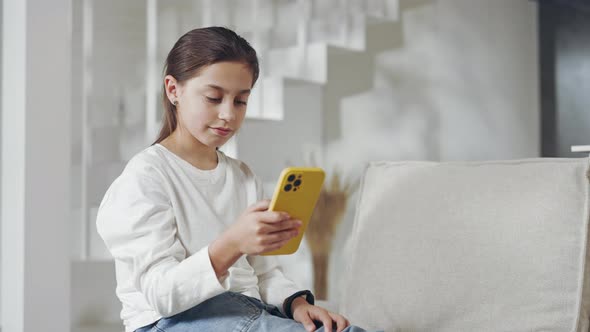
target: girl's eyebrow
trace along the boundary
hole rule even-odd
[[[207,87],[212,88],[214,89],[224,91],[222,92],[226,93],[230,92],[221,87],[213,84],[208,84]],[[243,94],[252,92],[251,91],[251,89],[246,89],[244,90],[240,90],[238,94]]]

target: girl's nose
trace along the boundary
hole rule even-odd
[[[233,108],[234,106],[229,103],[225,103],[220,107],[219,114],[219,118],[229,122],[235,119],[235,113]]]

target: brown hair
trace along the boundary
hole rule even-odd
[[[251,68],[253,78],[252,87],[257,80],[259,73],[259,66],[256,52],[246,40],[231,30],[223,27],[209,27],[191,30],[178,39],[170,51],[166,59],[164,69],[164,76],[171,75],[180,83],[184,82],[195,76],[201,68],[219,62],[229,61],[242,62]],[[177,123],[176,106],[172,104],[167,97],[165,85],[162,92],[162,100],[164,108],[163,122],[157,139],[153,144],[159,143],[166,138],[176,129]]]

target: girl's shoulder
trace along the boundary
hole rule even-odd
[[[163,148],[156,145],[152,145],[139,152],[128,162],[123,171],[122,176],[129,178],[129,177],[137,179],[147,178],[158,181],[168,179],[168,173],[175,172],[172,166],[171,167],[168,153]],[[223,152],[219,150],[218,153],[220,162],[224,164],[220,169],[225,173],[228,169],[241,178],[246,181],[258,178],[247,163],[238,159],[228,156]]]
[[[219,152],[223,157],[230,168],[232,168],[240,173],[240,175],[246,178],[256,178],[255,174],[249,166],[245,162],[235,158],[228,156],[221,151],[219,151]]]
[[[155,201],[160,200],[166,203],[167,199],[166,197],[167,187],[162,172],[163,160],[158,155],[152,145],[133,156],[128,162],[121,173],[111,184],[105,193],[100,206],[99,211],[106,211],[108,207],[118,207],[119,205],[129,201],[130,197],[136,200],[145,197],[149,197],[151,201]]]
[[[126,165],[121,175],[130,178],[147,178],[156,179],[161,177],[166,168],[166,161],[161,151],[160,152],[156,145],[152,145],[139,152],[130,159]]]

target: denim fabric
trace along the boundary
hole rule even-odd
[[[277,307],[266,304],[255,298],[250,297],[237,293],[227,292],[210,299],[194,307],[176,315],[162,319],[150,325],[138,329],[134,332],[167,332],[210,331],[244,332],[248,331],[273,332],[305,332],[303,325],[284,316]],[[343,332],[365,332],[364,329],[354,326],[349,326]],[[325,332],[322,326],[316,332]]]

